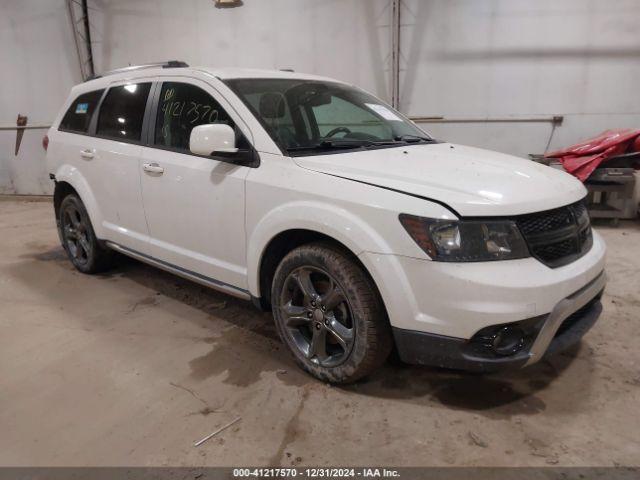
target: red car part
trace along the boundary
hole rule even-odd
[[[600,164],[610,158],[624,153],[635,152],[640,152],[640,130],[626,129],[619,130],[607,130],[596,137],[564,149],[545,154],[545,158],[558,158],[567,172],[571,173],[583,182],[587,179]]]

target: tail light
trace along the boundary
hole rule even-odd
[[[49,143],[49,139],[48,135],[45,134],[45,135],[42,140],[42,146],[45,151],[47,151]]]

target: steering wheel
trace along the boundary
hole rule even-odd
[[[351,130],[349,128],[342,126],[343,127],[338,127],[333,129],[327,133],[324,137],[327,138],[332,137],[339,133],[351,134]]]

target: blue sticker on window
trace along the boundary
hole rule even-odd
[[[88,110],[88,103],[78,103],[76,107],[75,113],[78,114],[86,114]]]

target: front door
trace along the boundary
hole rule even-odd
[[[149,229],[151,254],[154,258],[222,284],[247,290],[245,239],[245,180],[250,168],[207,157],[191,154],[189,150],[189,137],[194,126],[209,123],[225,123],[235,127],[234,122],[213,95],[212,89],[202,82],[194,80],[188,83],[184,81],[163,82],[160,86],[153,131],[148,146],[143,148],[140,166],[143,203]]]

